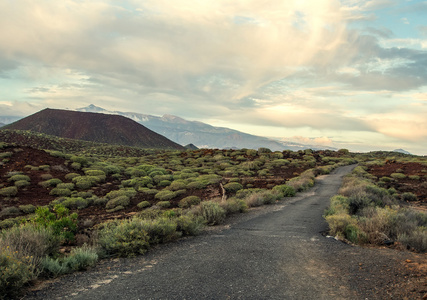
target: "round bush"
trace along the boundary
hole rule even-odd
[[[282,185],[278,185],[273,188],[273,190],[281,195],[281,197],[294,197],[296,193],[294,188],[288,185],[284,184]]]
[[[179,207],[184,208],[188,208],[192,206],[193,205],[198,205],[201,201],[201,199],[197,196],[190,196],[183,198],[179,203]]]
[[[167,190],[162,190],[155,195],[155,199],[157,199],[161,201],[167,201],[172,199],[176,197],[176,192],[171,191]]]
[[[114,198],[108,201],[106,205],[107,210],[108,209],[112,209],[118,206],[122,206],[125,207],[129,205],[130,204],[130,200],[128,196],[121,196]]]
[[[137,207],[141,209],[151,206],[151,204],[147,201],[143,201],[139,203],[138,202]]]
[[[239,190],[243,189],[243,187],[240,183],[236,182],[230,182],[226,184],[225,183],[224,188],[227,192],[232,193],[237,192]]]

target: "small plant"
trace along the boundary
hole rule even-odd
[[[16,174],[18,175],[14,175],[9,178],[8,181],[15,181],[13,182],[20,181],[30,181],[30,177],[28,175]]]
[[[407,202],[411,202],[416,201],[418,200],[417,196],[413,193],[409,192],[406,192],[401,195],[401,200]]]
[[[406,175],[402,173],[393,173],[389,176],[395,179],[402,179],[406,178]]]
[[[205,201],[201,203],[201,213],[207,224],[210,225],[221,224],[225,219],[226,213],[224,209],[220,206],[218,202],[212,201]]]
[[[18,188],[16,186],[12,186],[10,187],[5,187],[0,189],[0,196],[11,197],[16,196],[18,192]]]
[[[239,190],[243,189],[243,187],[240,183],[236,182],[230,182],[224,185],[224,189],[229,193],[234,193],[238,191]]]
[[[56,236],[60,237],[61,241],[65,242],[69,242],[74,240],[74,235],[77,230],[77,214],[75,213],[70,214],[68,209],[61,205],[55,205],[53,211],[51,212],[48,207],[39,207],[36,209],[35,216],[31,219],[28,222],[42,226],[46,228],[51,228]]]
[[[98,259],[98,255],[95,249],[94,249],[85,245],[82,247],[73,249],[69,255],[62,258],[58,258],[54,259],[50,257],[46,257],[42,260],[41,264],[43,272],[48,276],[57,277],[57,276],[76,271],[86,270],[88,267],[92,267],[97,263]]]
[[[149,207],[152,205],[147,201],[141,201],[141,202],[137,204],[137,207],[141,209],[143,209],[147,207]]]
[[[19,208],[22,212],[26,214],[30,214],[35,212],[36,208],[34,205],[30,204],[26,205],[20,205]]]
[[[167,201],[172,199],[176,197],[176,192],[171,191],[167,190],[163,190],[155,194],[155,199],[157,199],[161,201]]]
[[[109,209],[113,209],[119,206],[126,207],[130,204],[130,200],[128,196],[124,195],[113,198],[106,203],[106,208]]]
[[[179,203],[179,207],[184,208],[188,208],[194,205],[198,205],[201,201],[201,199],[197,196],[190,196],[183,198]]]
[[[294,188],[291,186],[284,184],[282,185],[278,185],[273,188],[273,191],[275,191],[282,197],[294,197],[296,193]]]
[[[169,208],[171,205],[172,204],[168,201],[160,201],[155,204],[162,208]]]

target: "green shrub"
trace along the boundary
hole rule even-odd
[[[181,232],[185,236],[193,236],[199,234],[200,232],[203,228],[205,224],[205,220],[202,216],[198,216],[191,214],[185,214],[187,215],[182,215],[177,218],[176,221],[177,225],[177,229],[176,230]]]
[[[58,183],[59,184],[63,182],[59,179],[57,178],[53,178],[48,180],[40,182],[39,181],[39,185],[40,185],[46,188],[51,187],[56,187]]]
[[[244,200],[248,207],[256,207],[260,206],[264,204],[264,196],[262,192],[257,192],[249,194],[246,198],[245,196]]]
[[[46,257],[44,258],[41,263],[44,274],[54,277],[68,273],[84,270],[95,265],[98,260],[98,255],[95,249],[94,249],[85,245],[82,247],[73,249],[69,255],[65,257],[53,259],[54,258]]]
[[[74,240],[74,236],[77,231],[77,221],[78,215],[75,213],[70,214],[68,209],[61,205],[55,205],[53,211],[51,212],[48,207],[38,207],[35,212],[35,216],[29,220],[29,222],[46,228],[51,228],[54,234],[60,238],[64,242],[70,242]]]
[[[101,247],[103,248],[107,255],[128,256],[132,256],[145,253],[150,246],[159,243],[167,242],[176,238],[179,236],[176,230],[177,226],[173,220],[163,217],[161,217],[154,220],[148,219],[133,218],[129,220],[117,221],[105,224],[99,233],[99,242]]]
[[[176,197],[176,192],[171,191],[167,190],[163,190],[155,194],[155,199],[157,199],[161,201],[167,201],[172,199]]]
[[[72,180],[75,184],[78,189],[82,189],[83,190],[88,189],[94,186],[99,182],[102,181],[96,176],[77,176],[79,177],[74,177]]]
[[[230,182],[224,185],[224,189],[229,193],[234,193],[238,191],[239,190],[243,189],[243,187],[240,183],[236,182]]]
[[[221,224],[225,219],[226,214],[224,209],[217,202],[213,201],[205,201],[201,203],[201,213],[207,224],[210,225]]]
[[[29,181],[23,180],[18,180],[20,181],[15,181],[14,185],[19,188],[23,188],[30,185],[31,183]]]
[[[185,189],[187,185],[186,184],[183,180],[176,180],[174,181],[169,185],[168,189],[174,191],[182,189]]]
[[[28,282],[36,277],[35,271],[35,267],[32,263],[30,258],[21,255],[21,253],[13,251],[12,249],[6,247],[0,246],[0,299],[7,299],[14,298],[21,294],[23,286]]]
[[[262,190],[263,189],[255,188],[247,188],[249,189],[244,189],[237,191],[235,197],[239,199],[243,199],[254,193],[261,192]]]
[[[85,199],[81,197],[63,197],[65,198],[60,198],[53,201],[52,204],[57,205],[57,204],[61,204],[63,206],[68,209],[82,209],[87,207],[88,206],[90,201]]]
[[[266,204],[274,204],[276,201],[277,200],[281,198],[281,195],[278,193],[274,191],[273,192],[267,191],[263,191],[265,192],[261,192],[261,196],[263,197],[263,203]]]
[[[65,179],[67,180],[71,180],[76,177],[79,177],[80,175],[81,174],[73,173],[69,173],[65,175]]]
[[[139,191],[140,192],[146,195],[154,195],[158,193],[160,191],[156,189],[144,188],[140,188]]]
[[[144,230],[143,221],[136,218],[134,218],[130,220],[115,221],[103,224],[103,228],[99,231],[99,238],[98,240],[99,244],[108,256],[116,256],[127,257],[145,253],[150,247],[148,233]]]
[[[18,190],[16,186],[13,186],[9,187],[5,187],[0,189],[0,196],[10,197],[15,196],[17,195],[18,191]]]
[[[147,207],[150,207],[151,206],[150,202],[146,201],[141,201],[141,202],[137,204],[137,207],[141,209],[143,209]]]
[[[106,208],[109,209],[113,209],[118,206],[126,207],[130,204],[130,200],[128,196],[124,195],[113,198],[106,203]]]
[[[279,197],[294,197],[296,193],[294,188],[291,186],[284,184],[283,185],[279,185],[275,186],[272,190],[276,192],[281,196]]]
[[[160,201],[155,204],[162,208],[169,208],[171,205],[172,204],[168,201]]]
[[[402,179],[406,178],[406,175],[402,173],[392,173],[390,176],[395,179]]]
[[[177,229],[177,225],[175,221],[167,217],[161,217],[154,219],[146,219],[142,220],[143,225],[143,229],[148,233],[149,237],[149,241],[151,245],[168,242],[175,239],[179,237],[179,235],[176,230]]]
[[[427,231],[426,227],[418,227],[418,228],[409,234],[402,234],[398,236],[398,241],[409,248],[421,253],[426,253],[427,251]]]
[[[230,198],[225,201],[221,202],[220,205],[225,211],[227,215],[236,213],[241,212],[246,212],[248,208],[247,204],[246,203],[243,199],[239,199],[232,197],[234,198]]]
[[[60,188],[56,187],[51,190],[49,194],[55,196],[67,197],[71,196],[72,192],[67,188]]]
[[[30,177],[26,175],[18,174],[12,176],[7,180],[10,181],[30,181]]]
[[[401,195],[401,200],[404,201],[409,202],[416,201],[418,200],[417,196],[413,193],[409,192],[406,192]]]
[[[61,189],[66,189],[73,190],[75,186],[73,183],[61,183],[57,184],[56,188]]]
[[[20,205],[19,208],[22,212],[26,214],[30,214],[35,212],[36,208],[34,205],[30,204],[26,205]]]
[[[201,199],[197,196],[188,196],[179,201],[179,207],[184,208],[188,208],[194,205],[198,205],[201,201]]]
[[[122,189],[110,191],[110,192],[106,194],[106,198],[111,199],[117,198],[118,197],[125,196],[129,198],[133,198],[138,193],[132,188],[122,188]]]
[[[197,181],[195,181],[191,182],[186,185],[186,188],[189,189],[202,189],[206,187],[208,185],[200,181],[195,180]]]
[[[2,209],[0,212],[0,217],[7,217],[19,215],[21,212],[17,207],[13,206],[9,207],[7,207]]]
[[[166,187],[170,185],[171,183],[171,181],[167,180],[161,180],[158,184],[159,187]]]

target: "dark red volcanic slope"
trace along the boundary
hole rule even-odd
[[[23,130],[28,130],[61,137],[103,143],[115,144],[138,147],[147,148],[176,149],[184,149],[184,147],[154,132],[142,125],[128,118],[122,116],[97,113],[82,112],[52,109],[46,109],[22,119],[14,123],[2,127],[2,129]]]

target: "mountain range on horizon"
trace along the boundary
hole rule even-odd
[[[166,114],[162,116],[156,116],[145,114],[131,112],[109,111],[103,108],[90,104],[88,106],[76,109],[77,111],[110,114],[118,114],[129,118],[160,134],[181,145],[193,144],[199,148],[217,148],[221,149],[236,148],[240,148],[257,149],[263,147],[268,148],[274,151],[291,150],[295,151],[309,148],[315,150],[325,149],[336,150],[335,148],[301,144],[276,140],[270,138],[253,135],[229,128],[221,127],[217,127],[198,121],[189,121],[177,116]]]

